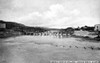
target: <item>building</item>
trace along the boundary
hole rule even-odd
[[[100,31],[100,24],[97,24],[93,27],[95,27],[94,30],[96,31]]]
[[[0,32],[4,31],[2,32],[4,32],[6,28],[6,24],[4,23],[0,23]]]
[[[6,24],[4,23],[0,23],[0,29],[6,28]]]
[[[100,24],[97,24],[93,27],[96,27],[94,29],[97,33],[99,39],[100,37]]]

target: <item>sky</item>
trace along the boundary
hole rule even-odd
[[[100,0],[0,0],[0,20],[4,20],[9,21],[21,23],[29,26],[38,26],[54,28],[58,28],[75,27],[88,25],[89,26],[94,26],[96,24],[100,24]]]

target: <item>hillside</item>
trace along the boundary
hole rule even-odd
[[[25,25],[19,23],[13,22],[12,22],[8,21],[10,22],[6,21],[0,20],[0,23],[5,23],[6,25],[6,29],[11,29],[15,27],[25,27]]]

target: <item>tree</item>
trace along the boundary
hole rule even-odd
[[[65,29],[65,32],[69,35],[73,35],[74,33],[74,29],[71,27],[67,27],[69,28]]]

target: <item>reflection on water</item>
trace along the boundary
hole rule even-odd
[[[25,32],[24,35],[35,36],[51,36],[57,38],[64,38],[69,37],[75,33],[73,32],[72,34],[71,31],[67,32],[57,31],[48,31],[46,32],[34,32],[36,33],[32,32]]]
[[[45,37],[43,36],[47,37],[45,36],[49,37],[58,38],[60,39],[61,38],[67,38],[72,36],[69,34],[63,33],[65,34],[57,33],[29,33],[24,36],[36,36]]]
[[[31,35],[29,34],[30,35],[25,35],[15,36],[4,38],[0,38],[0,41],[11,38],[22,37],[22,36],[35,37],[46,37],[49,38],[47,37],[52,38],[61,39],[71,37],[71,35],[61,34],[41,34],[43,35],[39,34],[35,34]]]

